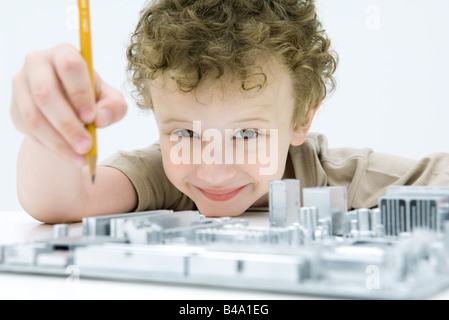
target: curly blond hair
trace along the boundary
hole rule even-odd
[[[220,79],[228,70],[239,78],[242,90],[250,90],[263,87],[267,79],[259,63],[262,57],[276,57],[291,73],[296,103],[293,121],[298,124],[304,123],[306,116],[310,110],[318,106],[330,90],[334,90],[335,84],[333,76],[337,63],[336,54],[330,50],[330,41],[326,35],[317,17],[314,0],[157,0],[151,2],[142,10],[139,22],[131,38],[131,42],[127,50],[128,64],[128,71],[135,87],[138,106],[145,109],[152,108],[149,86],[150,82],[160,75],[169,75],[177,84],[180,91],[189,92],[197,88],[203,81]]]

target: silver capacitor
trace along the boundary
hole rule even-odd
[[[286,179],[284,180],[278,180],[270,181],[269,186],[269,209],[270,227],[284,227],[299,222],[300,198],[300,184],[299,180],[293,179]]]
[[[347,191],[345,186],[330,186],[328,187],[319,187],[303,188],[303,206],[307,207],[312,206],[317,207],[320,219],[325,219],[329,221],[332,235],[343,235],[344,231],[344,214],[347,210]]]
[[[318,222],[318,211],[316,207],[302,207],[301,209],[300,207],[299,218],[299,222],[303,228],[307,231],[306,238],[307,236],[307,240],[312,240],[314,237],[314,233],[316,229]]]

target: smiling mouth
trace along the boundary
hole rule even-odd
[[[209,199],[213,201],[215,201],[222,202],[227,201],[235,197],[245,186],[244,186],[236,188],[230,189],[212,190],[214,189],[205,189],[197,187],[198,191],[199,189],[203,195]]]

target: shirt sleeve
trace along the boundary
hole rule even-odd
[[[162,157],[159,144],[157,143],[146,148],[129,152],[121,151],[102,161],[100,165],[114,168],[122,172],[130,180],[136,191],[138,199],[138,204],[135,211],[158,210],[165,209],[177,211],[186,210],[194,210],[195,208],[193,201],[175,187],[168,179],[163,168]]]
[[[327,140],[323,135],[313,134],[306,141],[308,153],[307,160],[310,164],[309,170],[314,171],[315,186],[347,186],[348,209],[365,208],[371,208],[377,206],[379,197],[384,195],[387,187],[391,185],[398,185],[402,186],[411,185],[449,186],[449,153],[438,153],[432,154],[420,160],[413,160],[398,156],[374,152],[370,149],[338,148],[328,148]]]

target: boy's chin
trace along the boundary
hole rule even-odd
[[[201,214],[209,218],[230,217],[236,217],[240,215],[245,212],[248,208],[250,206],[246,207],[241,207],[240,205],[238,209],[235,206],[228,204],[221,203],[217,202],[217,204],[213,206],[209,205],[205,205],[197,204],[198,210]]]

